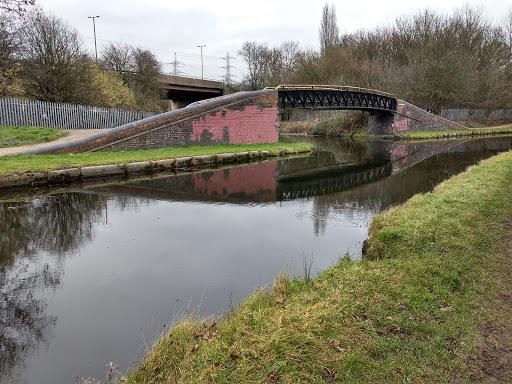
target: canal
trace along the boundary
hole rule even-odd
[[[269,286],[278,274],[284,271],[291,276],[302,277],[306,273],[316,274],[347,254],[355,260],[361,257],[361,246],[373,215],[406,200],[415,194],[431,191],[439,182],[494,154],[512,149],[511,137],[419,143],[396,143],[389,141],[349,141],[292,136],[288,140],[312,140],[318,149],[311,155],[230,168],[178,175],[169,175],[60,193],[0,202],[0,383],[71,383],[86,377],[105,378],[109,361],[124,371],[139,361],[159,335],[185,315],[222,316],[257,288]]]

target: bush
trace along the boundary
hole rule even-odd
[[[368,121],[367,114],[360,111],[340,111],[334,116],[321,121],[311,127],[308,134],[315,135],[332,137],[337,136],[352,135],[358,130],[367,125]]]

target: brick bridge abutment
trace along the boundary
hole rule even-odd
[[[274,143],[279,141],[279,118],[277,104],[277,91],[266,90],[251,92],[242,92],[194,103],[184,108],[154,116],[118,127],[86,138],[63,144],[50,146],[37,150],[29,151],[24,153],[73,153],[103,151],[122,151],[171,147],[197,146],[219,144],[235,144]]]
[[[468,129],[465,126],[443,118],[413,105],[402,100],[397,99],[397,110],[393,112],[373,110],[369,111],[368,134],[378,136],[390,136],[397,134],[408,132],[436,131]]]

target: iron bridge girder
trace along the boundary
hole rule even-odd
[[[396,111],[397,102],[396,98],[380,94],[349,90],[303,89],[278,89],[278,106],[280,110],[293,109],[314,109],[335,110],[350,109],[369,110],[388,111],[392,112]]]

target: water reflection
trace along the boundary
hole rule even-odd
[[[106,221],[106,207],[107,197],[93,194],[64,194],[57,196],[47,196],[23,203],[0,203],[0,290],[2,297],[0,304],[0,383],[14,382],[16,377],[15,372],[23,369],[26,358],[36,351],[40,344],[47,344],[52,336],[52,330],[57,321],[57,316],[46,313],[47,302],[61,284],[61,278],[64,272],[64,257],[73,254],[91,240],[98,225]],[[120,207],[126,204],[126,199],[120,199],[118,203]]]
[[[62,269],[58,264],[40,263],[22,259],[11,263],[9,267],[4,266],[0,267],[0,291],[2,295],[0,306],[0,383],[12,382],[24,367],[25,359],[37,349],[41,343],[47,343],[51,337],[52,328],[55,324],[57,317],[46,313],[46,302],[45,291],[54,289],[58,285]]]
[[[228,168],[220,170],[160,177],[137,182],[114,185],[97,188],[94,190],[104,192],[118,196],[134,196],[152,199],[175,201],[193,201],[240,204],[250,202],[267,203],[275,201],[277,163],[273,161],[248,166]]]
[[[314,139],[319,149],[309,157],[268,161],[248,166],[174,176],[158,177],[34,199],[21,203],[0,204],[0,354],[0,382],[20,381],[47,383],[72,381],[75,377],[104,376],[106,363],[113,360],[126,370],[129,363],[143,355],[145,341],[150,342],[172,318],[175,309],[198,310],[201,315],[221,313],[247,296],[256,287],[270,283],[284,268],[292,275],[301,276],[305,254],[314,258],[314,271],[324,270],[348,250],[357,259],[371,217],[391,205],[402,203],[414,194],[429,191],[442,180],[497,152],[510,149],[510,140],[496,139],[426,143],[363,142]]]

